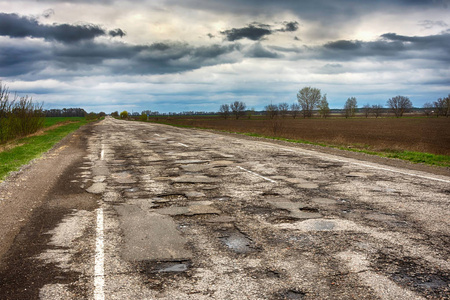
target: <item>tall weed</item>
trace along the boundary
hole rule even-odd
[[[10,140],[36,132],[44,126],[44,122],[42,104],[33,103],[32,99],[27,96],[19,98],[16,94],[11,100],[9,90],[0,80],[0,143],[4,143]]]

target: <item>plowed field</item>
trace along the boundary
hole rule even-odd
[[[271,120],[263,118],[241,119],[224,119],[217,117],[172,117],[168,119],[159,118],[158,121],[179,125],[183,125],[245,133],[254,133],[285,138],[304,140],[317,143],[324,143],[339,146],[347,146],[376,151],[406,150],[436,154],[450,155],[450,118],[427,118],[423,117],[405,118],[358,118],[298,119],[288,118]]]

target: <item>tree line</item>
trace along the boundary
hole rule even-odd
[[[44,110],[44,115],[47,117],[84,117],[88,114],[87,113],[84,109],[80,108],[65,108],[61,109],[52,109]]]
[[[316,112],[321,118],[326,118],[330,116],[331,112],[327,98],[327,94],[322,95],[320,89],[312,87],[303,87],[297,94],[297,103],[290,104],[283,102],[284,103],[266,105],[264,109],[266,116],[270,119],[277,117],[285,117],[290,116],[294,118],[301,116],[304,118],[311,118]],[[366,118],[373,115],[376,119],[389,110],[392,113],[398,118],[403,116],[404,114],[412,111],[413,105],[410,99],[406,96],[398,95],[387,100],[386,104],[386,108],[382,105],[378,104],[374,105],[366,104],[360,110]],[[445,98],[440,98],[433,102],[428,102],[424,104],[423,111],[427,116],[433,114],[437,116],[450,116],[450,94]],[[241,101],[235,101],[230,104],[222,104],[219,109],[219,115],[226,119],[231,116],[233,116],[238,119],[250,111],[246,110],[246,104]],[[349,97],[340,111],[342,116],[346,118],[354,117],[359,110],[356,97]]]

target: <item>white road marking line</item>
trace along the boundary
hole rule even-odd
[[[331,156],[326,156],[325,159],[352,164],[369,168],[381,170],[410,176],[431,180],[438,181],[446,183],[450,183],[450,180],[447,180],[439,178],[422,175],[414,173],[406,172],[389,168],[382,167],[375,165],[357,162],[349,160],[334,158],[334,156],[330,155]],[[285,151],[300,153],[306,154],[322,158],[324,158],[324,157],[315,152],[306,150],[297,150],[284,148],[276,148]],[[271,146],[271,147],[275,148],[277,147],[275,147]]]
[[[251,171],[239,166],[236,167],[238,168],[249,173],[253,175],[261,178],[267,181],[274,183],[275,183],[277,182],[271,179],[256,173],[252,171]]]
[[[190,147],[188,145],[181,143],[177,143],[180,145],[186,147]]]
[[[104,272],[104,228],[103,209],[104,208],[100,207],[96,210],[97,212],[96,240],[95,260],[94,273],[94,296],[95,300],[105,300],[104,287],[105,283]],[[102,160],[104,160],[104,150],[105,146],[103,143],[100,158]]]
[[[96,247],[95,258],[94,281],[94,300],[105,300],[104,287],[105,283],[104,272],[104,241],[103,214],[103,210],[101,207],[97,209],[97,216],[96,239]]]

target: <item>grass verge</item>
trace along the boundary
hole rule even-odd
[[[33,159],[37,158],[50,149],[63,138],[83,125],[84,125],[88,122],[81,117],[76,123],[70,123],[45,132],[44,134],[35,136],[28,137],[17,140],[18,146],[6,151],[0,152],[0,181],[5,179],[10,172],[18,170],[22,165],[28,164]],[[56,123],[54,123],[47,126],[50,126]]]
[[[280,137],[268,136],[255,133],[245,133],[222,130],[219,130],[208,128],[191,125],[185,125],[173,124],[166,122],[151,121],[156,123],[168,125],[176,127],[187,128],[205,129],[238,134],[249,136],[258,137],[289,142],[294,143],[306,144],[334,148],[342,150],[363,153],[371,155],[376,155],[382,157],[398,159],[409,161],[413,163],[421,163],[436,166],[450,168],[450,156],[446,155],[438,155],[429,153],[408,151],[388,150],[377,151],[366,149],[368,147],[360,147],[353,145],[346,146],[312,142],[306,140],[290,139]]]

